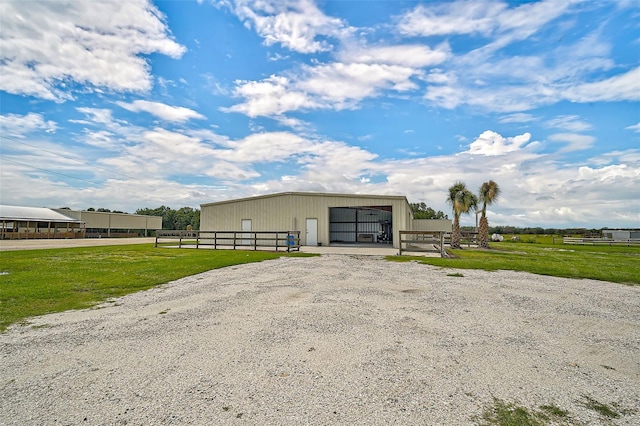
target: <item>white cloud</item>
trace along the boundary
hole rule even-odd
[[[467,34],[480,44],[474,50],[455,52],[460,45],[450,48],[448,59],[424,77],[427,86],[424,97],[430,104],[449,109],[467,105],[486,111],[513,113],[529,110],[567,100],[575,102],[608,102],[640,100],[640,68],[620,72],[626,65],[618,66],[610,57],[614,46],[600,28],[589,29],[580,37],[568,42],[552,44],[541,50],[537,34],[543,30],[555,31],[562,38],[559,28],[550,28],[550,23],[563,18],[557,25],[569,28],[575,24],[571,14],[575,11],[572,1],[563,2],[549,1],[521,4],[514,7],[508,2],[478,2],[457,1],[448,3],[420,4],[399,18],[397,26],[399,32],[407,36],[427,36],[457,34]],[[525,40],[531,48],[528,54],[514,55],[502,49]]]
[[[412,45],[398,45],[351,49],[346,49],[339,52],[338,57],[341,62],[349,63],[379,64],[396,65],[405,67],[420,68],[436,65],[445,61],[450,54],[449,46],[446,44],[435,50],[423,45],[414,44]]]
[[[557,128],[573,132],[581,132],[590,130],[593,128],[590,124],[580,120],[580,117],[576,115],[563,115],[547,121],[545,123],[546,127]]]
[[[204,119],[204,116],[188,108],[172,106],[157,102],[153,102],[142,100],[137,100],[131,103],[116,102],[117,105],[131,112],[147,112],[163,120],[173,122],[185,122],[191,119]]]
[[[329,17],[319,10],[312,0],[234,0],[227,3],[233,12],[249,27],[254,27],[257,33],[264,38],[266,45],[279,44],[288,49],[302,53],[311,53],[330,50],[333,46],[323,37],[340,37],[351,32],[341,19]]]
[[[462,91],[455,87],[445,85],[441,86],[430,86],[425,94],[424,98],[444,108],[453,109],[464,102],[463,93]]]
[[[460,34],[470,34],[477,33],[487,35],[498,25],[494,17],[506,9],[505,3],[489,2],[466,2],[458,1],[450,3],[425,5],[420,4],[400,18],[398,28],[401,33],[410,36],[426,36]]]
[[[235,97],[245,98],[244,102],[222,110],[226,112],[241,112],[251,117],[264,116],[277,118],[290,111],[316,109],[333,109],[337,110],[357,107],[358,102],[369,97],[379,96],[383,90],[402,92],[413,90],[418,86],[410,79],[420,73],[416,69],[392,65],[353,63],[333,63],[321,65],[304,67],[302,74],[294,80],[283,76],[271,76],[261,81],[236,81]],[[287,120],[280,120],[284,125]]]
[[[44,131],[48,133],[55,133],[57,126],[55,122],[50,120],[45,120],[41,114],[35,113],[29,113],[25,115],[13,114],[0,115],[0,135],[20,138],[24,138],[26,134],[38,131]]]
[[[73,96],[70,82],[83,84],[88,89],[104,88],[116,91],[146,91],[150,89],[153,81],[148,64],[142,55],[157,53],[177,58],[185,51],[184,47],[172,40],[162,15],[152,4],[145,0],[90,2],[82,1],[65,3],[52,1],[40,2],[4,1],[0,3],[0,37],[2,44],[0,67],[0,89],[13,94],[26,95],[51,100],[61,101],[69,99]]]
[[[525,133],[518,136],[506,138],[495,132],[491,131],[485,131],[475,140],[470,144],[468,153],[473,155],[477,154],[487,156],[497,156],[523,149],[529,142],[531,138],[531,133]]]
[[[375,96],[379,90],[387,89],[401,92],[416,89],[417,85],[410,78],[417,74],[416,70],[406,67],[388,65],[351,63],[353,64],[333,63],[307,68],[309,76],[305,79],[298,82],[297,86],[312,94],[341,107],[351,106],[350,101],[359,101],[367,97]]]
[[[536,117],[530,114],[522,113],[515,113],[502,117],[499,121],[499,123],[525,123],[535,121],[538,119]]]
[[[637,189],[640,185],[640,150],[612,151],[585,162],[558,162],[555,153],[539,153],[540,147],[527,133],[510,137],[490,131],[483,132],[466,151],[453,154],[397,160],[379,158],[372,152],[338,141],[304,137],[287,132],[263,132],[235,140],[208,130],[187,130],[179,132],[158,128],[145,130],[133,127],[119,129],[130,138],[118,151],[101,151],[99,165],[114,172],[105,178],[105,171],[77,161],[78,155],[63,146],[46,148],[61,155],[44,155],[36,149],[24,148],[24,157],[9,157],[24,164],[2,163],[3,203],[19,200],[37,205],[68,205],[81,208],[102,206],[130,211],[140,207],[166,205],[178,207],[212,201],[274,192],[298,190],[355,193],[405,194],[412,201],[424,201],[433,208],[451,213],[445,201],[447,188],[460,178],[473,190],[490,178],[502,185],[503,197],[491,210],[489,220],[492,225],[539,226],[634,226],[640,217],[637,207]],[[84,189],[73,189],[57,175],[34,169],[30,164],[41,169],[83,176]],[[283,171],[280,175],[268,180],[254,181],[261,176],[256,166]],[[122,137],[99,128],[104,133],[87,135],[95,140]],[[463,224],[474,224],[473,216],[463,216]],[[194,182],[205,178],[207,183],[178,183],[182,181]],[[33,190],[33,180],[38,182],[38,191]],[[38,195],[32,199],[24,194]]]
[[[286,132],[266,132],[264,133],[256,133],[239,140],[235,141],[229,143],[229,149],[219,151],[215,154],[217,158],[238,163],[269,162],[275,162],[282,161],[288,158],[304,155],[314,145],[309,141],[299,136]]]
[[[252,81],[236,81],[237,86],[234,93],[238,97],[245,98],[245,102],[222,110],[228,112],[238,112],[246,114],[250,117],[265,116],[279,116],[286,112],[301,109],[318,108],[319,104],[302,91],[295,89],[295,85],[291,83],[289,79],[285,77],[272,76],[258,82]]]
[[[116,144],[114,140],[114,133],[105,130],[95,131],[90,131],[85,128],[84,133],[83,142],[89,145],[103,149],[107,149],[110,150],[115,148]]]
[[[621,101],[636,101],[640,100],[640,66],[623,74],[613,76],[603,80],[579,84],[568,88],[563,91],[564,98],[574,102]]]
[[[640,122],[636,124],[626,127],[625,128],[625,129],[630,130],[635,132],[640,133]]]
[[[598,166],[613,164],[621,164],[625,163],[630,164],[640,164],[640,150],[636,149],[628,149],[622,151],[618,150],[607,152],[599,155],[595,157],[589,158],[589,163]]]
[[[445,3],[421,4],[398,18],[397,28],[400,33],[407,36],[442,36],[458,34],[480,35],[487,38],[494,37],[493,41],[484,48],[488,50],[495,50],[517,40],[524,40],[555,19],[562,15],[571,5],[572,1],[547,1],[520,5],[510,8],[507,2],[490,1],[482,2],[459,1]]]
[[[434,69],[428,74],[424,78],[424,80],[430,83],[439,84],[443,84],[454,83],[457,79],[454,74],[449,74],[445,73],[438,69]]]
[[[567,145],[559,152],[566,152],[584,150],[591,148],[594,144],[596,140],[593,136],[571,133],[557,133],[549,136],[549,140],[556,142],[566,143]]]

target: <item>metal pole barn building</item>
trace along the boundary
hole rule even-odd
[[[413,215],[406,196],[364,195],[294,192],[287,192],[232,200],[202,204],[200,229],[204,231],[301,231],[300,244],[310,246],[344,243],[367,244],[388,244],[398,248],[400,243],[399,230],[413,230]],[[435,227],[445,231],[451,229],[451,221],[437,221],[442,223]]]

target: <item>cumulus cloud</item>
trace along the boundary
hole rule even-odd
[[[83,84],[86,90],[103,88],[116,91],[147,91],[153,86],[149,66],[143,55],[158,53],[178,59],[186,50],[172,39],[161,13],[147,0],[132,1],[74,2],[46,1],[42,2],[6,1],[0,2],[0,37],[2,44],[0,67],[0,89],[12,94],[27,95],[49,100],[62,101],[72,98],[73,83]]]
[[[204,119],[205,117],[197,112],[187,108],[167,105],[163,103],[146,101],[144,100],[137,100],[131,103],[116,102],[117,105],[131,112],[147,112],[163,120],[171,122],[185,122],[191,119]]]
[[[19,138],[24,138],[26,134],[38,131],[44,131],[48,133],[55,133],[57,126],[55,122],[51,120],[45,120],[41,114],[35,113],[29,113],[25,115],[13,114],[0,115],[0,134]]]
[[[226,112],[240,112],[252,117],[262,116],[277,117],[289,111],[317,109],[339,109],[355,108],[360,101],[366,98],[377,96],[383,91],[405,92],[417,88],[416,83],[412,81],[412,77],[419,75],[419,71],[411,68],[393,65],[353,63],[331,63],[321,65],[304,67],[303,73],[294,80],[284,76],[271,76],[261,81],[236,81],[237,86],[234,93],[236,97],[244,98],[246,101],[222,110]]]
[[[520,150],[528,144],[531,138],[531,133],[526,133],[513,137],[508,137],[506,138],[495,132],[491,131],[485,131],[475,140],[470,144],[468,153],[473,154],[477,154],[487,156],[497,156]]]
[[[417,72],[413,68],[391,65],[350,63],[352,64],[332,63],[308,68],[308,78],[298,82],[298,86],[312,94],[316,95],[323,99],[343,105],[348,101],[357,101],[375,95],[379,90],[386,89],[401,92],[417,88],[417,86],[411,79]]]
[[[85,208],[87,199],[129,212],[146,204],[181,206],[280,191],[316,191],[358,193],[403,194],[411,201],[424,201],[434,209],[450,212],[445,200],[448,186],[461,178],[472,190],[488,179],[493,179],[501,185],[504,197],[490,211],[490,222],[495,225],[536,226],[578,226],[583,223],[595,226],[632,226],[639,219],[636,196],[640,181],[640,150],[611,151],[585,162],[558,162],[555,153],[545,154],[528,133],[508,137],[492,131],[484,131],[463,152],[434,156],[418,156],[408,159],[386,159],[364,149],[341,142],[315,137],[306,137],[287,132],[263,132],[236,139],[207,130],[183,130],[120,128],[120,134],[105,130],[108,124],[86,137],[99,142],[130,135],[118,151],[102,150],[99,165],[114,172],[110,178],[98,181],[98,176],[105,171],[69,159],[77,158],[69,148],[58,146],[49,150],[60,154],[42,158],[41,152],[29,152],[28,161],[43,169],[59,170],[70,175],[81,172],[96,183],[87,184],[82,190],[74,190],[51,174],[22,165],[2,162],[3,200],[20,199],[28,201],[21,193],[29,192],[23,183],[38,179],[47,192],[47,197],[39,196],[37,204],[57,205],[61,199],[70,205]],[[267,167],[275,177],[256,181],[261,176],[260,167]],[[462,223],[473,224],[473,217],[465,216]]]
[[[301,109],[318,108],[319,104],[301,90],[296,90],[295,85],[288,78],[280,76],[271,76],[261,81],[236,81],[237,86],[234,92],[234,96],[246,99],[244,103],[238,104],[222,110],[228,112],[238,112],[243,113],[251,117],[264,116],[278,116],[286,112]]]
[[[230,142],[227,149],[219,151],[215,154],[218,158],[239,163],[268,162],[275,162],[282,161],[288,158],[304,155],[312,146],[311,142],[299,136],[286,132],[265,132],[261,133],[256,133],[239,140]]]
[[[342,20],[325,15],[311,0],[290,1],[274,0],[233,0],[224,3],[248,26],[255,28],[256,32],[263,38],[266,45],[279,44],[288,49],[301,53],[311,53],[330,50],[332,46],[327,37],[341,37],[351,31]]]

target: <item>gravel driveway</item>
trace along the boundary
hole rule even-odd
[[[640,288],[603,282],[555,278],[515,272],[453,271],[412,263],[394,263],[375,256],[327,255],[311,258],[286,258],[210,271],[112,301],[97,308],[44,316],[0,334],[0,423],[10,425],[95,424],[375,424],[471,425],[495,397],[533,409],[550,404],[568,411],[576,424],[640,424]],[[621,417],[610,420],[584,405],[588,398],[617,409]]]

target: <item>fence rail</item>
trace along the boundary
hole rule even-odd
[[[640,245],[640,239],[621,239],[615,240],[607,238],[585,238],[563,237],[563,244],[578,245],[607,245],[611,246],[616,245],[620,245],[633,246]]]
[[[461,240],[460,242],[462,246],[466,244],[469,248],[472,244],[474,245],[478,244],[478,237],[479,233],[471,231],[461,231]],[[445,245],[451,245],[451,239],[452,233],[447,231],[445,234]]]
[[[174,242],[177,240],[179,248],[186,247],[212,247],[215,249],[249,249],[258,250],[258,248],[265,249],[275,249],[275,251],[286,250],[287,252],[300,250],[300,231],[187,231],[161,230],[156,233],[155,247],[168,242]]]
[[[439,253],[441,257],[445,257],[445,251],[444,247],[445,243],[445,236],[446,232],[434,231],[399,231],[400,244],[399,245],[399,254],[401,255],[405,252],[426,252]]]

